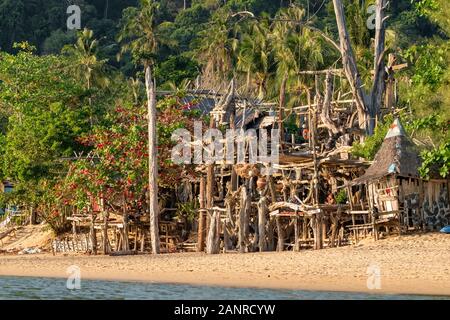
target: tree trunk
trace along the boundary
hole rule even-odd
[[[357,68],[357,64],[351,44],[346,22],[344,8],[342,0],[333,0],[334,7],[340,41],[340,48],[344,70],[356,99],[359,118],[359,122],[360,128],[365,128],[368,135],[373,135],[375,127],[376,119],[380,114],[380,111],[383,100],[383,96],[385,88],[384,79],[385,75],[384,64],[385,30],[385,21],[384,12],[386,0],[376,0],[376,32],[375,36],[374,69],[375,73],[371,92],[368,95],[363,88],[363,83]]]
[[[369,106],[370,119],[368,125],[373,135],[376,123],[376,119],[380,117],[381,113],[381,109],[384,103],[383,99],[386,86],[385,80],[386,76],[384,56],[385,50],[385,20],[386,20],[384,12],[387,0],[376,0],[376,23],[374,62],[374,80],[371,94],[372,100],[371,104]]]
[[[280,140],[281,151],[283,151],[283,144],[285,139],[283,122],[284,118],[285,99],[286,91],[286,85],[288,76],[286,72],[283,77],[280,89],[279,106],[279,114],[278,125],[280,132],[281,142]]]
[[[109,212],[104,212],[104,218],[103,237],[103,243],[102,248],[103,246],[103,252],[105,255],[109,253],[109,249],[108,232],[108,226]]]
[[[262,195],[258,203],[258,225],[259,247],[259,251],[262,252],[267,250],[266,231],[266,216],[268,212],[267,201],[266,195]]]
[[[206,247],[206,253],[209,254],[218,254],[220,251],[220,239],[219,235],[220,221],[220,212],[216,210],[215,210],[211,218],[208,235]]]
[[[250,199],[248,195],[248,191],[245,185],[242,188],[240,209],[239,216],[239,232],[238,236],[239,246],[239,252],[242,253],[246,252],[247,246],[247,242],[246,223],[248,226],[248,211],[250,202]]]
[[[212,215],[210,210],[213,208],[214,204],[214,196],[216,188],[215,187],[215,179],[214,164],[208,164],[207,167],[206,190],[206,208],[208,211],[206,225],[205,229],[211,231],[210,226],[212,218]],[[213,129],[215,128],[215,122],[214,117],[211,117],[210,122],[210,128]]]
[[[156,145],[157,145],[156,122],[156,87],[152,78],[151,67],[147,64],[145,71],[145,79],[148,104],[148,135],[149,157],[149,203],[150,225],[150,235],[152,250],[152,254],[159,254],[160,250],[159,228],[158,219],[159,221],[158,192],[157,178],[158,172],[157,165],[157,150]]]
[[[30,208],[30,225],[36,225],[37,223],[37,216],[36,211],[32,205]]]
[[[96,232],[94,227],[95,225],[96,215],[92,213],[91,216],[91,222],[90,229],[92,248],[92,253],[95,255],[97,255],[97,245]]]
[[[126,198],[124,194],[123,199],[122,213],[123,223],[123,233],[122,250],[126,252],[129,251],[129,240],[128,235],[129,231],[128,224],[128,213],[127,211]]]
[[[205,210],[206,206],[206,197],[205,199],[206,192],[205,187],[206,189],[206,183],[205,178],[203,175],[200,179],[199,210],[199,217],[198,230],[197,251],[199,252],[203,252],[205,248],[204,243],[205,245],[206,227],[206,214]]]
[[[277,247],[277,251],[282,252],[280,251],[284,251],[284,232],[283,227],[281,223],[281,217],[277,216],[276,217],[276,222],[278,238]]]
[[[300,247],[299,244],[299,219],[300,218],[296,217],[294,219],[294,240],[294,251],[298,252]]]
[[[322,244],[322,218],[320,214],[314,214],[311,219],[311,228],[313,229],[314,239],[314,248],[315,250],[322,249],[323,245]]]

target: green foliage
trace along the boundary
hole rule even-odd
[[[345,189],[340,189],[338,193],[336,195],[335,199],[337,204],[344,204],[346,203],[348,198],[347,193]]]
[[[338,39],[332,2],[319,0],[274,1],[268,0],[187,0],[187,8],[183,9],[184,1],[122,0],[78,0],[83,13],[83,32],[66,32],[66,4],[58,0],[0,0],[0,65],[0,177],[14,180],[16,188],[10,201],[38,204],[44,218],[58,231],[64,230],[64,200],[72,200],[70,194],[77,196],[74,205],[83,208],[91,201],[89,193],[98,195],[111,185],[123,191],[117,184],[120,180],[142,196],[147,164],[143,159],[146,129],[143,104],[142,74],[135,69],[151,62],[159,88],[175,90],[178,94],[158,102],[159,165],[162,170],[159,185],[170,187],[177,181],[179,170],[168,161],[173,129],[190,126],[185,117],[199,118],[198,111],[184,111],[179,98],[187,89],[188,83],[202,71],[205,86],[218,87],[233,76],[237,80],[239,93],[278,103],[281,84],[286,78],[286,106],[293,107],[306,103],[306,89],[314,87],[314,78],[297,75],[299,71],[341,67],[339,52],[325,40],[322,35],[308,27],[315,27],[323,31],[332,39]],[[402,115],[407,131],[422,144],[424,164],[420,173],[426,177],[438,167],[442,176],[448,176],[448,125],[450,117],[450,77],[449,59],[450,11],[447,0],[397,0],[390,3],[387,36],[388,51],[398,53],[398,63],[408,62],[409,68],[396,74],[399,98],[398,105],[408,111],[408,116]],[[373,65],[373,31],[366,29],[367,7],[375,1],[345,0],[346,17],[360,73],[366,84],[371,81]],[[380,122],[373,136],[353,146],[353,155],[373,159],[394,117],[390,115]],[[103,156],[112,156],[117,160],[93,164],[83,160],[77,161],[71,180],[65,178],[70,166],[64,159],[76,152],[94,150]],[[341,94],[350,91],[349,84],[336,78],[333,85],[343,88]],[[292,116],[285,126],[290,133],[299,130]],[[98,137],[97,141],[81,145],[79,137]],[[233,15],[238,11],[253,11],[256,20],[249,15]],[[74,182],[86,188],[69,189]],[[126,81],[123,75],[132,76],[134,81]],[[117,112],[116,105],[125,106],[123,111]],[[118,53],[122,58],[119,63],[115,58]],[[180,208],[185,214],[189,208]]]
[[[59,29],[52,32],[48,38],[46,38],[42,46],[42,50],[44,54],[59,54],[64,46],[71,44],[75,42],[77,37],[76,32],[72,31],[67,31],[65,32]]]
[[[430,44],[427,45],[413,46],[403,52],[403,57],[413,65],[414,65],[414,74],[411,78],[414,85],[421,86],[429,86],[431,90],[435,90],[442,82],[442,77],[448,65],[449,49],[446,45],[442,46],[438,46]]]
[[[28,52],[21,52],[15,56],[1,53],[0,60],[0,104],[2,108],[10,111],[6,127],[7,131],[2,137],[3,142],[1,160],[4,176],[20,181],[39,178],[50,174],[54,165],[53,160],[58,157],[67,156],[80,149],[73,140],[86,129],[86,116],[83,106],[83,91],[73,78],[69,76],[68,68],[71,62],[63,57],[49,56],[38,57]]]
[[[450,171],[450,139],[437,148],[430,151],[426,151],[422,152],[421,156],[423,161],[421,168],[419,168],[419,172],[421,176],[428,179],[433,171],[438,171],[439,175],[444,178],[449,177]]]
[[[121,29],[118,36],[118,41],[122,43],[121,54],[127,52],[131,52],[135,64],[148,63],[154,59],[157,46],[157,40],[155,36],[155,16],[159,7],[158,3],[152,0],[140,0],[138,8],[134,7],[130,7],[124,10],[121,25]]]
[[[372,136],[365,137],[364,143],[355,142],[352,147],[351,153],[355,156],[364,158],[369,160],[373,160],[383,141],[394,119],[390,114],[383,119],[383,122],[379,122]]]
[[[187,222],[191,223],[194,221],[197,214],[196,202],[194,199],[194,201],[183,203],[178,203],[177,208],[177,217],[180,218],[185,218]]]
[[[181,84],[183,80],[190,79],[194,79],[199,73],[199,68],[195,61],[189,58],[182,56],[170,56],[168,59],[156,66],[155,71],[155,76],[158,84],[159,83],[165,84],[172,83],[177,86]]]

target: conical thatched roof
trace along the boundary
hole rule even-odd
[[[351,184],[357,184],[376,179],[389,175],[395,175],[403,177],[408,177],[419,178],[418,168],[420,167],[420,158],[414,144],[409,140],[403,127],[398,119],[395,119],[388,132],[379,150],[375,156],[373,163],[367,170],[364,175],[354,180]]]

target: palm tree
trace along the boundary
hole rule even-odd
[[[75,62],[74,67],[74,71],[79,80],[84,80],[86,89],[90,91],[93,86],[105,87],[109,82],[108,78],[105,75],[105,67],[107,60],[99,60],[97,56],[98,52],[98,40],[94,39],[94,32],[86,28],[83,31],[79,32],[77,40],[74,45],[68,45],[63,48],[62,52],[74,58]],[[93,126],[93,113],[92,98],[89,96],[90,118],[91,126]]]
[[[267,82],[270,76],[272,61],[270,42],[269,43],[268,35],[270,31],[269,26],[266,20],[259,22],[252,20],[244,29],[239,31],[242,33],[240,42],[236,57],[236,69],[244,73],[246,80],[246,90],[257,94],[258,98],[262,99],[265,98],[267,91]]]
[[[128,51],[131,53],[135,62],[143,65],[145,72],[145,81],[147,97],[148,115],[148,133],[149,155],[149,203],[150,225],[150,232],[152,247],[152,253],[157,255],[160,251],[159,228],[158,221],[159,219],[157,173],[157,158],[156,111],[156,87],[152,75],[151,65],[157,48],[157,43],[155,35],[154,19],[158,4],[152,0],[140,0],[138,8],[132,7],[124,10],[123,20],[124,22],[119,34],[119,41],[122,43],[121,54]]]
[[[209,26],[204,31],[200,32],[199,37],[202,41],[197,49],[195,54],[197,58],[203,65],[203,81],[210,82],[211,85],[220,85],[224,79],[226,83],[232,75],[233,68],[234,50],[237,46],[237,41],[233,36],[233,26],[230,22],[231,13],[228,8],[223,8],[216,11]]]
[[[124,10],[122,20],[121,30],[119,32],[118,40],[122,45],[119,57],[119,59],[124,52],[131,52],[133,59],[136,64],[141,64],[147,67],[153,60],[157,47],[157,43],[155,35],[154,17],[157,9],[158,9],[158,4],[152,0],[139,0],[139,7],[130,7]]]
[[[275,66],[275,75],[273,88],[279,91],[279,127],[282,131],[282,125],[286,106],[293,106],[300,99],[299,90],[305,85],[299,75],[299,71],[304,70],[316,70],[318,66],[324,62],[322,41],[321,37],[309,29],[302,26],[301,22],[305,13],[304,9],[294,6],[290,6],[289,8],[281,10],[276,17],[271,27],[270,39]]]

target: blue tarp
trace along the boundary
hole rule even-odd
[[[443,228],[440,230],[440,232],[448,234],[450,234],[450,226],[447,226]]]

